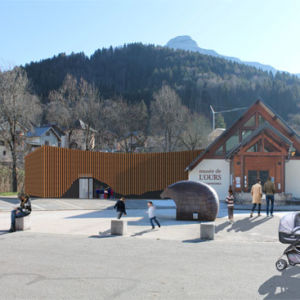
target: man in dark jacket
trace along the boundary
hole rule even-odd
[[[125,198],[123,197],[121,197],[120,200],[117,201],[114,207],[114,209],[116,209],[118,213],[118,217],[116,218],[120,219],[124,213],[125,216],[126,215],[127,215],[126,211],[125,202]]]
[[[264,186],[263,191],[266,195],[266,213],[268,217],[270,211],[270,215],[273,217],[274,199],[275,190],[275,186],[271,179],[271,177],[270,176],[266,182],[265,182]],[[271,201],[271,207],[269,212],[269,205]]]

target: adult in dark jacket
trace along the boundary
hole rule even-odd
[[[126,211],[125,202],[125,198],[123,197],[121,197],[120,200],[117,201],[114,207],[114,209],[116,209],[118,213],[117,219],[118,218],[119,219],[121,218],[123,214],[126,215],[127,215]]]
[[[266,213],[268,217],[270,211],[270,215],[273,216],[274,200],[275,189],[275,185],[272,181],[270,176],[267,181],[265,183],[263,189],[263,191],[266,195]],[[271,201],[271,207],[269,212],[269,205]]]
[[[20,195],[19,193],[20,205],[20,206],[11,211],[11,227],[9,231],[12,232],[16,231],[15,230],[15,219],[18,218],[26,216],[30,214],[32,209],[31,208],[31,203],[28,195],[21,193]]]

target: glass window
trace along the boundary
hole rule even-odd
[[[248,136],[254,131],[250,130],[242,130],[242,140],[246,138]]]
[[[263,125],[261,124],[265,123],[265,120],[259,113],[259,115],[258,119],[259,125]]]
[[[238,132],[235,132],[226,142],[226,151],[227,153],[232,150],[235,146],[239,144],[239,136]]]
[[[259,141],[248,149],[247,152],[262,152],[262,143],[260,139]]]
[[[255,127],[255,113],[245,124],[244,122],[244,127]]]
[[[4,141],[0,141],[0,146],[4,146],[5,142],[4,144]]]
[[[265,138],[264,147],[264,151],[267,152],[279,152],[281,151],[267,140]]]
[[[223,144],[221,147],[216,150],[215,155],[223,155],[224,153],[223,148]]]

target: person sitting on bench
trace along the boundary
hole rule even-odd
[[[15,224],[15,219],[18,218],[24,217],[30,214],[31,212],[31,205],[30,200],[28,195],[23,193],[20,193],[18,196],[21,202],[20,201],[20,206],[11,211],[11,227],[9,231],[11,232],[15,232],[16,231]]]

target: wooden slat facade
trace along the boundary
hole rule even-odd
[[[184,180],[188,179],[188,174],[185,169],[203,150],[161,153],[113,153],[93,152],[44,146],[25,156],[25,192],[33,196],[48,198],[58,198],[63,196],[77,179],[83,177],[91,177],[112,187],[116,193],[124,195],[140,195],[149,192],[162,190],[170,184],[180,180]]]

